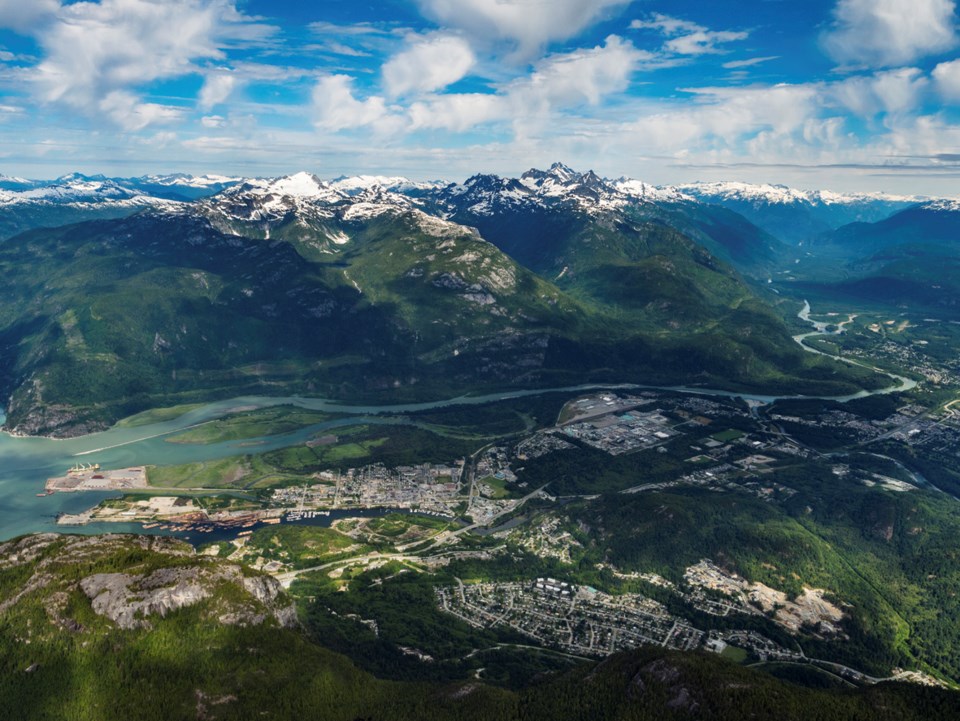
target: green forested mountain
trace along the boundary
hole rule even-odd
[[[240,566],[196,556],[188,546],[173,541],[119,536],[80,538],[46,534],[0,544],[0,699],[24,721],[82,721],[172,719],[370,719],[395,721],[405,719],[545,720],[550,719],[740,719],[746,717],[792,719],[949,719],[958,711],[955,693],[890,683],[865,690],[816,690],[795,685],[704,654],[685,655],[652,649],[618,655],[598,664],[585,664],[508,691],[476,681],[439,682],[381,681],[357,669],[347,659],[307,641],[290,614],[290,603],[275,581]]]
[[[852,223],[822,236],[810,246],[808,256],[800,267],[803,283],[813,291],[849,301],[901,307],[956,317],[960,312],[960,214],[954,201],[936,201],[909,208],[877,223]]]
[[[883,380],[801,352],[777,317],[730,268],[680,232],[662,224],[608,215],[560,215],[555,225],[542,220],[539,236],[526,235],[521,225],[512,244],[487,242],[481,233],[418,210],[410,200],[379,191],[350,198],[307,183],[311,195],[303,196],[301,177],[264,186],[239,186],[199,205],[25,233],[0,245],[0,277],[3,281],[0,333],[9,426],[21,432],[67,434],[92,430],[143,408],[217,395],[300,392],[336,397],[431,398],[483,388],[579,384],[587,381],[703,384],[838,394]]]

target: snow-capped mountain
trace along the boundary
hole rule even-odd
[[[607,180],[610,184],[620,192],[637,199],[655,203],[666,203],[697,202],[695,198],[684,193],[679,189],[669,186],[655,186],[639,180],[623,177],[613,180]]]
[[[0,240],[34,228],[63,225],[89,220],[124,217],[148,208],[169,210],[181,205],[175,201],[143,193],[137,190],[125,187],[116,181],[99,176],[90,177],[77,174],[71,174],[52,181],[31,181],[28,187],[20,189],[0,189]]]
[[[446,185],[446,183],[439,181],[417,182],[402,176],[358,175],[354,176],[341,176],[330,181],[330,186],[341,192],[351,196],[378,187],[391,192],[398,193],[414,197],[421,197]]]
[[[240,177],[207,174],[200,176],[196,176],[180,173],[163,175],[150,175],[116,180],[121,185],[147,195],[183,200],[195,200],[215,194],[241,183],[245,180]]]
[[[87,202],[76,201],[76,197],[85,193],[95,202],[112,199],[123,199],[126,190],[126,197],[146,196],[170,200],[190,201],[211,195],[242,182],[244,178],[218,175],[195,176],[182,173],[159,175],[148,175],[126,178],[109,178],[103,175],[89,175],[73,172],[52,180],[32,179],[0,175],[0,190],[22,193],[29,191],[37,191],[34,195],[21,197],[64,202]]]
[[[531,169],[515,179],[480,173],[461,183],[419,182],[400,176],[372,175],[341,176],[328,182],[307,171],[277,178],[244,178],[222,175],[157,174],[122,179],[71,173],[51,181],[0,176],[0,207],[21,208],[30,203],[102,210],[118,215],[145,207],[160,207],[172,201],[205,203],[202,213],[244,222],[277,223],[292,213],[314,220],[342,215],[348,205],[364,206],[371,213],[376,208],[406,209],[420,207],[441,217],[490,217],[524,208],[572,210],[594,214],[629,210],[635,214],[696,212],[694,206],[719,206],[735,212],[774,236],[795,245],[852,222],[876,222],[930,198],[879,193],[838,193],[825,190],[802,190],[783,185],[734,182],[701,182],[662,187],[629,177],[602,178],[592,171],[578,172],[559,162],[545,170]],[[31,219],[22,219],[10,227],[17,230],[33,227]]]
[[[136,178],[108,178],[102,175],[90,176],[75,172],[61,176],[53,180],[33,180],[0,176],[0,190],[6,191],[3,196],[4,202],[21,202],[44,201],[55,203],[99,203],[143,199],[170,200],[170,195],[177,195],[180,200],[193,199],[198,192],[206,195],[218,192],[241,180],[220,176],[204,176],[198,177],[182,174],[159,176],[143,176]],[[194,192],[183,193],[187,188]],[[147,200],[142,200],[139,204],[146,204]]]
[[[953,212],[960,212],[960,198],[944,198],[922,203],[917,209],[924,211]]]
[[[554,163],[548,170],[530,169],[518,178],[504,178],[495,175],[483,174],[473,176],[461,184],[450,184],[432,196],[448,214],[467,212],[476,216],[493,215],[504,210],[521,208],[552,207],[575,209],[591,213],[618,209],[637,200],[591,171],[580,173],[560,163]]]
[[[592,171],[578,172],[561,163],[555,163],[548,170],[530,169],[518,178],[505,178],[495,175],[475,175],[462,183],[450,185],[432,194],[428,206],[444,217],[465,225],[478,228],[482,235],[513,257],[528,260],[534,268],[545,262],[565,278],[566,257],[571,253],[587,252],[572,242],[561,252],[557,250],[556,238],[570,237],[579,228],[590,228],[589,235],[598,228],[633,227],[638,234],[659,234],[664,227],[670,227],[723,261],[729,262],[746,274],[764,276],[784,248],[778,241],[740,216],[721,207],[701,202],[671,188],[659,188],[638,180],[623,178],[612,180],[602,178]],[[588,249],[598,247],[592,238],[584,235],[583,240]]]
[[[674,186],[674,190],[703,202],[720,205],[740,214],[777,237],[792,243],[801,243],[852,222],[877,222],[899,211],[929,199],[920,196],[894,195],[879,193],[839,193],[826,190],[802,190],[782,185],[733,182],[707,182]]]
[[[33,188],[44,183],[42,181],[37,181],[15,176],[8,176],[0,174],[0,190],[21,191]]]
[[[351,196],[307,171],[277,178],[248,180],[186,208],[185,212],[202,214],[220,229],[227,232],[256,233],[266,238],[285,238],[308,244],[312,249],[322,252],[338,252],[338,246],[343,245],[349,237],[340,224],[370,219],[388,213],[402,213],[418,208],[418,201],[401,194],[386,190],[378,183]]]
[[[244,181],[243,177],[205,174],[201,176],[196,176],[180,173],[165,175],[146,175],[127,179],[132,183],[149,183],[154,185],[175,187],[208,188],[235,185]]]
[[[202,207],[212,209],[231,219],[248,222],[277,222],[296,212],[312,212],[346,199],[346,195],[334,189],[315,175],[305,172],[300,172],[292,175],[269,179],[249,179],[201,202]],[[323,217],[330,217],[329,213],[323,212]]]
[[[119,208],[124,207],[135,209],[145,207],[156,207],[169,205],[172,201],[141,192],[123,185],[118,181],[100,176],[85,176],[78,174],[71,174],[49,182],[35,182],[31,187],[21,190],[0,190],[0,207],[26,206],[30,205],[49,206],[73,206],[78,208],[105,207]]]
[[[778,184],[752,184],[740,182],[699,182],[672,186],[675,190],[706,201],[742,201],[771,204],[847,205],[867,204],[875,202],[913,204],[929,200],[923,196],[895,195],[883,193],[840,193],[827,190],[802,190]]]
[[[59,178],[56,183],[16,192],[9,192],[4,199],[7,202],[20,202],[43,201],[54,203],[98,203],[122,201],[129,201],[139,196],[137,192],[121,186],[115,182],[104,178],[91,179],[80,177]]]

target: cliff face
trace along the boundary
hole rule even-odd
[[[88,576],[79,581],[79,586],[90,600],[94,611],[126,629],[151,627],[150,616],[164,617],[170,612],[195,605],[214,596],[219,586],[229,584],[248,593],[252,597],[227,604],[217,604],[216,621],[227,625],[260,625],[272,617],[284,626],[292,626],[297,622],[293,605],[284,605],[280,599],[281,587],[275,579],[267,577],[244,577],[240,566],[224,565],[213,568],[196,567],[159,569],[145,575],[133,575],[125,573],[104,573]]]
[[[83,625],[67,612],[84,596],[96,616],[120,629],[151,629],[156,620],[182,609],[196,607],[203,619],[223,625],[248,626],[271,624],[287,627],[296,626],[295,608],[283,593],[280,584],[273,577],[255,575],[240,566],[197,555],[191,547],[174,539],[121,536],[68,537],[51,534],[40,534],[0,544],[0,571],[15,571],[21,582],[8,588],[0,587],[0,615],[7,615],[15,626],[17,616],[29,614],[30,607],[40,602],[52,627],[81,631]],[[47,629],[28,623],[29,634],[42,633]]]

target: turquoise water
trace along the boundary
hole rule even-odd
[[[242,397],[208,404],[172,420],[133,428],[112,428],[103,432],[72,439],[22,438],[0,433],[0,540],[26,533],[56,530],[55,518],[60,513],[78,513],[115,494],[87,492],[38,497],[47,478],[62,475],[77,462],[98,463],[107,469],[139,465],[165,465],[214,460],[232,456],[263,452],[301,444],[318,433],[361,422],[391,424],[407,422],[401,414],[457,405],[476,405],[555,392],[577,393],[605,388],[616,390],[659,390],[727,397],[740,397],[762,403],[788,398],[818,397],[842,402],[875,394],[906,390],[915,385],[912,380],[892,375],[897,383],[885,389],[842,396],[782,396],[750,394],[701,388],[648,386],[631,384],[601,386],[585,385],[550,389],[526,390],[457,398],[435,402],[386,406],[353,406],[322,399],[295,397]],[[347,417],[303,428],[287,434],[203,445],[167,443],[165,437],[185,429],[241,410],[291,404],[307,409],[343,414]],[[141,531],[139,524],[107,523],[69,529],[88,533]],[[820,331],[796,337],[801,346],[803,339]],[[809,305],[802,312],[809,316]]]
[[[172,420],[131,428],[115,427],[103,432],[71,439],[27,438],[0,434],[0,540],[26,533],[56,530],[55,518],[60,513],[78,513],[115,494],[103,492],[61,493],[40,497],[46,478],[63,475],[75,463],[99,463],[105,468],[119,468],[137,465],[165,465],[214,460],[232,456],[263,452],[301,444],[319,433],[358,423],[394,424],[408,422],[395,415],[455,405],[478,404],[551,392],[546,390],[508,392],[483,396],[463,397],[436,402],[387,406],[351,406],[338,402],[297,397],[243,397],[208,404]],[[240,410],[267,407],[277,405],[295,405],[303,408],[349,415],[343,418],[306,427],[287,434],[203,445],[167,443],[166,437],[188,428]],[[69,529],[86,533],[140,531],[139,524],[108,523]],[[591,385],[552,390],[574,393],[598,388]],[[383,412],[394,417],[376,417]]]

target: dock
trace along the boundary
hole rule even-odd
[[[147,487],[147,478],[146,469],[142,466],[111,470],[105,470],[100,468],[99,464],[85,465],[78,464],[72,468],[63,476],[50,478],[46,481],[45,487],[46,493],[64,492],[101,491],[138,489]]]

